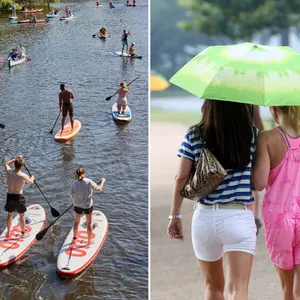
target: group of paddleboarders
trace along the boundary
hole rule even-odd
[[[6,237],[9,238],[11,229],[14,212],[18,213],[20,218],[21,238],[25,238],[31,235],[26,230],[25,213],[27,210],[25,205],[26,201],[23,194],[23,188],[25,183],[32,184],[35,182],[34,176],[29,176],[22,172],[22,167],[26,165],[22,156],[16,156],[4,164],[7,178],[7,184],[8,188],[5,209],[8,213],[7,220],[7,228]],[[101,192],[104,184],[106,180],[103,177],[97,184],[89,178],[85,178],[85,172],[83,168],[78,168],[76,171],[76,181],[73,182],[71,188],[71,197],[73,202],[75,214],[75,219],[73,229],[73,238],[72,243],[76,243],[77,234],[81,216],[84,213],[86,217],[86,223],[88,239],[87,247],[94,243],[92,239],[92,223],[93,201],[92,197],[93,191]],[[14,163],[14,169],[10,168]]]
[[[136,55],[135,43],[133,41],[129,49],[128,48],[128,37],[132,35],[131,34],[129,31],[125,30],[123,30],[122,38],[121,39],[122,45],[122,49],[121,53],[122,57],[124,54],[124,50],[126,46],[126,51],[127,55],[132,56]]]

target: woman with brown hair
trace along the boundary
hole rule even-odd
[[[98,185],[90,179],[85,178],[85,172],[83,168],[78,168],[76,171],[76,181],[72,183],[71,192],[71,196],[73,201],[75,214],[75,221],[73,229],[73,242],[75,242],[77,235],[80,222],[81,215],[84,213],[86,216],[86,221],[88,240],[88,246],[95,242],[91,239],[92,233],[92,223],[93,201],[92,196],[93,190],[96,191],[101,192],[103,188],[105,182],[105,178],[102,178],[98,184]]]
[[[208,148],[227,171],[227,175],[217,188],[206,197],[197,201],[192,221],[192,241],[195,254],[199,261],[206,283],[205,300],[224,300],[224,289],[225,283],[223,267],[223,255],[227,263],[227,284],[229,300],[247,300],[249,279],[256,246],[256,229],[252,207],[254,200],[251,191],[250,177],[254,152],[256,144],[257,129],[252,126],[249,110],[246,104],[206,99],[203,106],[203,114],[201,122],[189,129],[178,152],[180,159],[178,172],[175,179],[171,209],[169,219],[168,232],[170,239],[184,239],[180,213],[183,199],[180,193],[189,178],[192,166],[196,164],[200,155],[202,142],[205,141]]]

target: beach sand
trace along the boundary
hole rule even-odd
[[[185,241],[170,240],[167,235],[167,226],[171,200],[173,181],[178,165],[177,151],[188,128],[180,124],[174,123],[152,122],[150,136],[150,164],[151,194],[151,266],[150,270],[151,300],[169,300],[204,299],[204,292],[205,286],[198,262],[194,255],[192,247],[190,229],[193,210],[193,202],[188,200],[184,200],[182,211]],[[270,260],[265,244],[264,230],[261,229],[258,236],[256,254],[251,274],[249,289],[249,300],[281,300],[281,294],[280,281]]]

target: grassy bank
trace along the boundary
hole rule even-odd
[[[180,123],[189,126],[196,124],[200,121],[201,117],[199,114],[184,112],[170,111],[159,109],[151,109],[151,122],[171,122]],[[275,122],[271,119],[264,119],[263,122],[265,129],[269,129],[275,126]]]
[[[188,126],[194,125],[200,121],[200,115],[198,114],[186,112],[169,111],[157,109],[151,109],[151,122],[170,122],[181,123]]]

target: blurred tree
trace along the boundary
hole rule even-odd
[[[178,20],[187,19],[191,20],[187,16],[187,9],[178,6],[178,4],[173,0],[151,0],[151,68],[152,68],[164,74],[167,78],[173,74],[177,69],[189,59],[197,53],[190,54],[185,51],[185,47],[188,45],[197,47],[200,44],[209,44],[212,38],[196,32],[184,32],[178,28],[177,24]]]
[[[289,29],[300,24],[300,0],[177,0],[180,6],[188,8],[190,14],[193,18],[193,21],[183,21],[179,22],[179,27],[186,31],[199,31],[208,35],[219,36],[226,36],[233,40],[243,39],[247,38],[251,39],[255,34],[263,30],[267,30],[272,34],[281,34],[281,45],[289,45]]]

